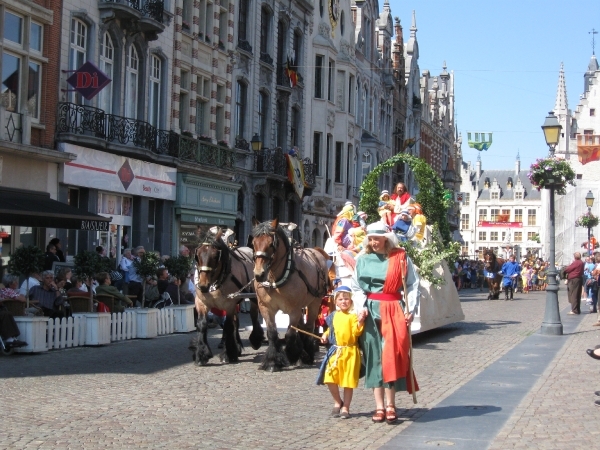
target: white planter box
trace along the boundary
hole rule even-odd
[[[16,352],[27,353],[43,352],[48,351],[46,339],[48,321],[48,317],[23,317],[17,316],[15,320],[20,331],[19,340],[27,342],[27,346],[15,349]]]
[[[289,326],[289,315],[286,314],[281,311],[278,311],[275,316],[275,320],[276,326],[279,332],[285,332],[288,330]],[[261,325],[261,327],[266,329],[267,327],[266,322],[263,317],[263,321]],[[252,329],[250,326],[250,330]]]
[[[152,308],[143,309],[135,309],[136,315],[136,320],[137,338],[144,338],[142,339],[154,338],[158,336],[157,322],[158,318],[158,309]]]
[[[88,345],[93,346],[110,344],[111,340],[111,313],[76,313],[72,316],[84,317],[84,326],[83,335],[85,336],[84,345]]]
[[[174,317],[174,333],[186,333],[195,330],[194,317],[194,313],[195,305],[180,305],[176,306],[171,306],[167,308],[173,309]]]

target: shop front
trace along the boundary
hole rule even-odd
[[[230,230],[234,230],[236,223],[236,217],[238,206],[238,191],[242,187],[238,184],[222,181],[210,180],[194,175],[177,173],[177,199],[175,207],[176,223],[176,231],[173,245],[179,247],[183,245],[187,246],[191,252],[197,247],[206,231],[215,226]],[[229,239],[232,244],[236,238],[233,234]]]
[[[171,254],[171,238],[172,214],[176,193],[176,168],[146,162],[114,154],[65,143],[61,143],[62,150],[77,155],[77,159],[65,164],[61,179],[60,195],[66,198],[69,203],[94,212],[101,216],[112,218],[110,228],[105,231],[95,231],[83,236],[80,232],[76,237],[72,234],[67,237],[68,243],[89,248],[102,246],[108,255],[119,258],[122,250],[142,245],[149,251],[158,251],[162,254]]]

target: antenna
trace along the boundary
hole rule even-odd
[[[592,45],[593,55],[595,55],[595,35],[598,34],[598,30],[597,32],[593,27],[592,31],[591,31],[587,33],[592,35]]]

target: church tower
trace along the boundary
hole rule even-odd
[[[556,154],[569,160],[569,149],[571,130],[571,112],[568,107],[568,103],[565,78],[564,69],[564,64],[561,63],[556,97],[554,109],[553,110],[562,128],[561,133],[561,138],[555,152]]]

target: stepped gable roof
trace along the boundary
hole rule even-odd
[[[527,176],[529,170],[521,170],[517,176],[514,170],[506,170],[482,170],[478,185],[478,200],[490,200],[490,189],[485,187],[486,179],[488,179],[491,187],[495,178],[501,190],[500,200],[513,200],[516,185],[519,179],[524,188],[524,200],[537,200],[541,199],[541,192],[534,188]],[[513,187],[508,189],[508,184],[509,178],[511,178]]]

